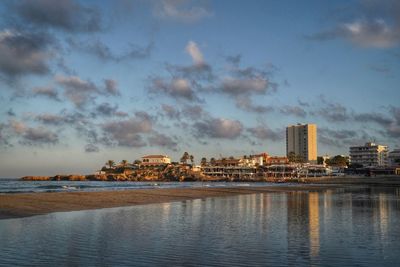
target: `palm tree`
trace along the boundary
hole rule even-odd
[[[291,152],[293,151],[289,152],[287,156],[290,163],[295,163],[296,161],[296,156],[295,152]]]
[[[207,164],[207,160],[204,156],[201,160],[201,166],[205,166]]]
[[[115,162],[112,160],[108,160],[106,163],[107,166],[108,164],[109,168],[110,169],[115,166]]]
[[[289,152],[288,157],[287,155],[289,162],[294,163],[304,163],[304,160],[301,155],[294,154],[296,153],[294,152]]]
[[[192,155],[190,155],[190,159],[192,166],[194,162],[194,156]]]
[[[127,160],[123,160],[119,163],[123,166],[121,167],[127,167],[125,166],[129,163],[128,162]]]
[[[213,165],[214,165],[216,161],[214,157],[213,156],[210,160],[210,164]]]
[[[186,164],[188,159],[189,159],[189,153],[188,152],[184,152],[184,153],[180,160],[182,164]]]

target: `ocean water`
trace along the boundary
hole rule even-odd
[[[0,266],[7,266],[375,266],[399,266],[400,258],[400,188],[366,187],[353,187],[344,189],[315,192],[264,193],[229,197],[211,198],[170,203],[85,211],[57,213],[25,218],[0,220]]]
[[[255,186],[270,186],[272,185],[277,186],[277,184],[263,183],[248,183],[206,182],[132,182],[128,181],[124,182],[118,181],[114,182],[108,181],[24,181],[17,179],[0,179],[0,194],[21,193],[50,192],[67,192],[84,191],[88,192],[93,191],[127,190],[134,189],[170,188],[181,188],[204,187],[232,187]],[[290,186],[287,183],[286,186]]]

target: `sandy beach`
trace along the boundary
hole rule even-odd
[[[141,189],[117,191],[95,192],[71,192],[49,193],[9,194],[0,195],[0,219],[24,217],[56,212],[86,210],[95,209],[160,203],[171,202],[212,197],[223,197],[241,194],[250,194],[267,192],[298,191],[318,191],[337,187],[335,186],[300,185],[298,186],[279,186],[231,188],[214,188],[156,189]]]
[[[400,186],[400,176],[393,176],[391,177],[374,177],[368,178],[364,177],[318,178],[313,178],[303,179],[303,183],[295,184],[274,184],[263,187],[237,187],[231,188],[227,187],[219,188],[191,188],[159,189],[140,189],[117,191],[93,192],[70,192],[48,193],[30,193],[6,194],[0,195],[0,219],[24,217],[57,212],[85,210],[148,204],[171,202],[212,197],[223,197],[241,194],[249,194],[269,192],[315,191],[321,191],[354,185],[358,186],[362,185],[377,186]]]

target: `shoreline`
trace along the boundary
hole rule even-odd
[[[247,194],[278,192],[311,191],[322,191],[341,187],[337,185],[322,186],[316,185],[295,185],[293,186],[274,186],[258,187],[234,188],[230,187],[224,188],[204,188],[152,189],[139,189],[115,191],[91,192],[68,192],[46,193],[26,193],[8,194],[0,195],[0,220],[4,219],[19,218],[47,214],[55,212],[62,212],[86,210],[121,207],[151,204],[174,202],[187,200],[202,199],[213,197],[224,197]]]
[[[308,178],[301,181],[287,184],[282,184],[266,183],[267,186],[230,187],[170,188],[146,189],[136,189],[118,190],[95,192],[60,192],[30,193],[0,194],[0,219],[17,218],[46,214],[54,212],[62,212],[97,209],[172,202],[197,199],[202,199],[212,197],[223,197],[246,194],[281,192],[317,191],[319,192],[352,186],[375,186],[400,187],[400,176],[391,176],[389,177],[346,177],[324,178]]]

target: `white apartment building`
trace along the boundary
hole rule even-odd
[[[370,142],[362,146],[356,146],[350,147],[350,158],[352,164],[359,164],[365,167],[379,167],[388,165],[388,147],[384,145],[380,145]]]

